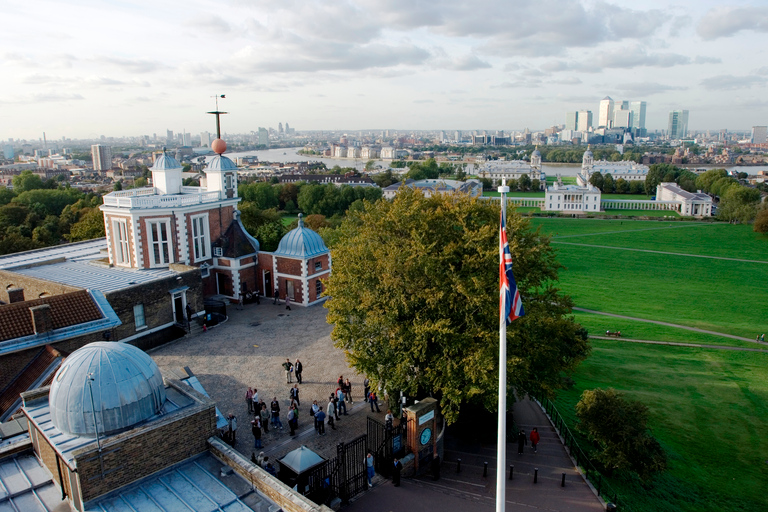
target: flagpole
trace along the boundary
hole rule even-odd
[[[506,430],[506,412],[507,364],[506,319],[504,314],[500,309],[499,348],[499,375],[497,453],[496,484],[496,512],[504,512],[505,506]],[[501,195],[501,203],[502,219],[506,220],[506,193],[509,192],[509,187],[503,185],[497,188]],[[503,268],[504,262],[503,248],[500,239],[499,248],[500,267]],[[499,229],[506,229],[505,224]]]

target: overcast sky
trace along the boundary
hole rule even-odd
[[[286,122],[297,129],[541,129],[565,122],[565,111],[590,109],[596,120],[599,100],[608,94],[615,100],[646,100],[648,129],[666,129],[670,109],[690,109],[690,129],[745,129],[768,122],[768,1],[648,0],[643,2],[558,0],[279,0],[120,0],[3,0],[0,35],[0,138],[51,138],[165,134],[165,130],[214,131],[212,94],[227,94],[220,106],[231,113],[222,122],[224,131],[245,132]]]

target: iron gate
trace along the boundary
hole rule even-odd
[[[402,422],[397,426],[387,429],[385,424],[372,417],[368,417],[367,430],[368,451],[372,452],[374,456],[374,464],[376,472],[387,478],[392,476],[394,458],[400,458],[405,455],[406,447],[406,434],[407,432],[406,423]]]
[[[343,503],[348,503],[351,498],[367,490],[366,458],[366,435],[364,434],[347,443],[338,443],[337,448],[337,456],[312,469],[307,475],[307,485],[305,495],[315,503],[328,505],[336,497],[340,498]]]

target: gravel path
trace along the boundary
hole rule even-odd
[[[598,339],[611,341],[636,343],[645,344],[665,345],[687,347],[701,348],[721,350],[742,351],[759,352],[768,353],[768,350],[764,349],[726,346],[686,343],[684,342],[670,342],[664,341],[644,340],[599,336],[589,336],[591,339]]]

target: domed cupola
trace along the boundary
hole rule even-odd
[[[588,149],[584,152],[582,166],[585,167],[590,167],[593,165],[594,161],[593,153],[591,151],[591,145],[588,145]]]
[[[160,412],[166,400],[166,394],[161,373],[152,358],[135,346],[117,342],[97,342],[82,347],[66,358],[54,377],[49,396],[51,419],[58,430],[71,435],[96,436],[97,432],[94,422],[94,410],[99,435],[107,435],[125,430],[151,418]]]
[[[211,144],[213,151],[218,154],[210,161],[205,169],[206,179],[206,188],[208,192],[219,191],[221,199],[228,198],[233,198],[237,197],[237,165],[230,159],[222,154],[227,150],[226,142],[218,137]]]
[[[531,168],[532,167],[538,169],[541,167],[542,156],[538,149],[538,147],[536,147],[536,148],[532,153],[530,159]]]
[[[302,215],[299,213],[298,227],[292,230],[282,238],[277,249],[274,253],[275,256],[279,256],[306,259],[328,253],[329,251],[319,234],[312,230],[304,226]]]
[[[182,167],[179,161],[167,154],[164,148],[162,156],[158,157],[151,169],[152,175],[153,185],[161,195],[178,194],[181,192],[182,178]]]

